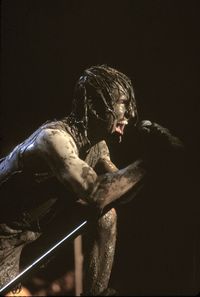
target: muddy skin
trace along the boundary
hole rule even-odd
[[[90,233],[86,234],[85,259],[84,268],[85,274],[84,289],[85,295],[90,295],[95,296],[100,294],[108,287],[109,281],[109,276],[111,272],[112,267],[114,258],[116,241],[117,231],[117,215],[115,209],[110,209],[104,216],[100,218],[97,224]]]
[[[23,171],[26,170],[32,173],[35,179],[41,183],[51,177],[56,176],[64,185],[70,183],[76,191],[77,197],[83,199],[88,203],[95,204],[101,211],[105,205],[120,197],[121,193],[129,189],[132,186],[128,184],[135,174],[134,169],[130,168],[124,171],[118,171],[113,176],[111,173],[98,177],[92,168],[98,167],[98,163],[101,164],[102,172],[113,172],[117,170],[116,166],[110,161],[109,151],[104,140],[89,149],[86,154],[86,163],[78,159],[78,147],[84,147],[84,142],[77,145],[74,141],[75,135],[72,136],[66,132],[68,127],[62,123],[58,122],[56,123],[50,123],[41,128],[24,142],[17,147],[1,164],[1,182],[5,181],[12,175],[13,171],[19,170]],[[86,271],[91,271],[87,275],[85,289],[91,288],[92,294],[97,294],[107,288],[112,265],[113,261],[116,238],[116,213],[113,208],[109,212],[99,219],[97,226],[93,231],[94,237],[90,238],[90,249],[89,258],[86,257],[85,267]],[[2,269],[1,284],[11,279],[19,273],[19,261],[22,248],[29,240],[35,240],[39,235],[35,232],[35,237],[25,238],[23,243],[17,236],[17,247],[10,245],[9,237],[16,238],[10,230],[7,241],[10,246],[12,257],[5,257],[5,252],[2,251],[1,263],[2,267],[13,267],[11,276],[6,268]],[[64,140],[63,149],[64,155],[61,150],[59,156],[56,153],[56,142],[52,143],[57,136],[60,142],[60,135]],[[71,174],[66,175],[65,171],[70,171],[71,167],[76,172],[80,172],[78,180],[75,178],[71,180]],[[46,130],[49,133],[48,138],[44,137]],[[136,181],[132,181],[133,186]],[[111,186],[112,191],[108,190]],[[13,259],[19,259],[14,262]],[[141,178],[140,174],[137,178]],[[115,195],[113,197],[112,190]],[[96,186],[93,185],[96,181]],[[22,230],[22,236],[24,237]]]

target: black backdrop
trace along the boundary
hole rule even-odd
[[[1,44],[2,72],[1,129],[1,155],[3,155],[41,124],[48,119],[59,118],[67,114],[70,110],[73,87],[82,70],[92,65],[105,63],[124,72],[132,79],[138,104],[140,118],[153,120],[169,128],[184,141],[188,150],[188,157],[193,165],[191,169],[193,174],[197,168],[199,105],[199,53],[200,49],[199,34],[199,1],[162,1],[158,0],[116,1],[47,1],[3,0],[1,4]],[[142,196],[136,201],[119,209],[119,229],[116,259],[112,277],[113,284],[123,294],[191,294],[198,291],[200,282],[199,253],[199,233],[198,209],[200,205],[194,191],[184,191],[184,184],[182,189],[177,190],[169,197],[152,194]],[[119,166],[123,166],[131,161],[131,151],[132,139],[130,131],[120,148],[114,149],[113,156]],[[193,188],[196,184],[192,177],[189,182],[189,188]]]

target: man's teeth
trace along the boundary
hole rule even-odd
[[[128,120],[124,119],[125,120],[122,120],[116,123],[116,126],[112,127],[114,128],[113,132],[116,132],[120,134],[121,135],[123,135],[125,126],[126,125],[128,124]]]
[[[123,134],[125,125],[120,123],[121,124],[117,124],[115,131],[121,134],[122,135]]]
[[[128,122],[125,118],[124,120],[118,122],[116,126],[115,131],[122,135],[123,135],[125,126],[126,124],[127,126]]]

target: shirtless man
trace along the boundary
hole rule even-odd
[[[127,76],[116,70],[105,65],[91,67],[86,70],[76,84],[72,111],[70,115],[60,120],[45,123],[27,139],[14,148],[10,154],[1,160],[0,167],[1,200],[0,205],[2,210],[0,224],[0,285],[4,285],[19,273],[19,265],[22,248],[28,243],[39,238],[51,220],[55,216],[54,211],[58,202],[64,199],[67,205],[70,192],[74,194],[72,203],[80,203],[96,210],[97,221],[89,241],[85,264],[85,295],[108,295],[108,285],[114,256],[116,237],[116,211],[110,205],[120,200],[123,195],[127,193],[133,194],[138,184],[142,182],[146,172],[143,160],[137,160],[125,168],[120,170],[111,162],[106,140],[112,134],[118,134],[120,142],[126,126],[131,120],[137,123],[137,110],[131,81]],[[154,126],[148,121],[140,125],[141,129],[148,131]],[[15,193],[15,198],[9,194],[11,188]],[[160,130],[159,126],[155,129]]]

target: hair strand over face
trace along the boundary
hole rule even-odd
[[[72,115],[75,119],[76,122],[82,123],[87,136],[88,122],[88,115],[90,111],[94,115],[99,119],[105,121],[105,113],[108,112],[112,113],[115,117],[113,106],[116,101],[116,92],[122,92],[126,95],[128,99],[127,104],[127,110],[128,118],[134,118],[135,122],[137,122],[137,111],[133,88],[132,84],[130,80],[126,75],[119,71],[106,65],[99,65],[97,66],[93,66],[85,70],[83,74],[79,79],[76,84],[75,89],[72,110]]]

